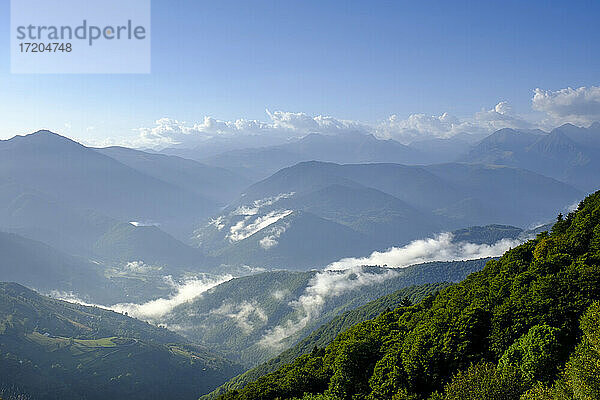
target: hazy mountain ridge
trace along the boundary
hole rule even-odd
[[[214,265],[214,261],[209,259],[200,251],[179,241],[161,230],[155,226],[136,226],[130,223],[122,223],[114,226],[96,241],[93,248],[94,254],[106,260],[124,262],[142,260],[148,264],[165,266],[172,271],[182,270],[195,271],[207,271]]]
[[[247,149],[241,149],[212,156],[201,160],[208,164],[244,172],[255,180],[265,178],[281,169],[300,162],[315,160],[326,162],[345,163],[389,162],[409,164],[422,163],[425,158],[418,149],[411,148],[393,140],[383,140],[367,134],[350,132],[345,134],[337,135],[310,134],[290,143],[266,147]]]
[[[346,254],[350,256],[359,256],[370,252],[376,244],[372,238],[347,226],[318,216],[309,212],[301,211],[294,211],[244,239],[232,243],[225,235],[230,235],[225,232],[220,235],[217,244],[223,246],[218,250],[210,253],[223,264],[230,265],[248,265],[253,267],[298,270],[307,270],[324,266],[339,259],[340,254]],[[200,233],[196,238],[203,241]],[[205,230],[201,234],[206,234]]]
[[[250,185],[250,181],[226,169],[208,166],[195,161],[173,156],[149,153],[122,147],[108,147],[95,149],[99,152],[143,173],[166,182],[170,182],[220,204],[225,204],[240,194],[244,188]]]
[[[256,267],[295,268],[318,267],[343,257],[364,255],[447,230],[496,223],[523,225],[546,221],[554,210],[572,203],[582,192],[526,171],[459,164],[408,166],[397,164],[364,164],[346,165],[318,162],[304,162],[281,170],[264,180],[248,187],[237,200],[230,199],[248,181],[228,171],[172,156],[153,154],[122,148],[91,149],[49,132],[41,132],[0,142],[0,152],[4,151],[1,195],[7,205],[0,209],[0,228],[39,240],[68,253],[115,262],[141,261],[191,269],[202,271],[212,270],[220,264],[244,264],[242,254],[249,254],[246,263]],[[342,140],[348,141],[342,157],[355,158],[362,154],[375,159],[382,154],[392,157],[396,151],[384,152],[390,142],[354,133],[345,138],[314,135],[283,145],[287,149],[298,148],[300,153],[326,154]],[[315,252],[298,244],[320,230],[323,238],[336,239],[330,246],[316,235],[312,242]],[[216,201],[231,203],[221,214],[216,214]],[[201,251],[185,247],[188,241],[195,243]],[[142,228],[134,229],[123,224],[132,221]],[[210,215],[214,215],[211,224],[201,223]],[[175,236],[175,240],[161,234],[158,229]],[[150,255],[162,248],[160,257]],[[23,167],[15,159],[27,160]],[[526,133],[537,137],[543,133]]]
[[[244,261],[247,265],[295,268],[315,267],[368,249],[383,250],[442,232],[475,225],[506,223],[523,226],[536,225],[552,219],[556,209],[565,209],[581,196],[581,192],[561,182],[518,168],[457,163],[427,166],[408,166],[393,164],[352,164],[344,165],[312,161],[285,168],[268,178],[251,186],[235,201],[207,224],[196,229],[193,240],[203,250],[216,257],[224,264],[233,264]],[[325,252],[317,242],[313,252],[279,252],[278,245],[288,250],[293,246],[300,250],[302,243],[288,236],[294,231],[294,219],[313,214],[322,220],[312,218],[313,227],[302,228],[308,241],[311,233],[330,229],[323,226],[324,219],[356,232],[355,249],[349,249],[344,240],[338,245],[334,240]],[[310,221],[303,217],[304,224]]]
[[[492,245],[506,239],[512,245],[530,233],[523,228],[550,220],[583,194],[574,187],[523,168],[472,163],[453,163],[429,165],[376,164],[337,164],[330,162],[308,161],[288,166],[242,190],[249,180],[239,177],[256,166],[234,167],[235,173],[176,157],[121,148],[91,149],[47,131],[0,142],[0,228],[42,241],[37,242],[11,234],[0,234],[0,247],[7,249],[1,266],[5,277],[47,292],[55,290],[96,303],[139,312],[139,317],[165,324],[191,340],[210,347],[249,367],[256,365],[305,338],[320,325],[340,314],[407,286],[446,281],[455,283],[483,266],[483,260],[429,263],[400,269],[382,268],[388,258],[376,258],[379,267],[362,266],[374,250],[408,252],[413,248],[397,248],[406,244],[443,246],[430,252],[449,260],[462,258],[451,251],[467,246]],[[56,348],[56,354],[67,366],[80,352],[106,359],[108,373],[118,370],[121,355],[112,359],[110,348],[135,348],[135,360],[124,364],[144,381],[143,354],[152,354],[181,373],[180,383],[191,393],[197,389],[188,379],[194,374],[204,374],[189,361],[213,356],[194,346],[124,340],[145,326],[138,325],[129,333],[71,341],[72,336],[33,330],[14,336],[3,336],[16,348],[31,347],[30,361]],[[541,154],[566,153],[571,167],[582,168],[595,180],[592,160],[581,152],[582,143],[593,150],[595,138],[585,129],[565,126],[553,133],[501,131],[485,139],[492,155],[501,155],[511,162],[519,162],[519,152],[510,152],[516,146]],[[347,137],[348,146],[333,160],[395,158],[380,146],[397,146],[371,137]],[[314,154],[323,159],[341,138],[312,135],[300,141],[269,149],[287,163],[294,147],[299,145],[296,155]],[[233,279],[222,274],[247,268],[242,274],[267,269],[316,269],[350,256],[355,266],[340,270],[315,270],[307,272],[274,271]],[[206,290],[200,274],[209,271],[220,275],[213,288]],[[224,379],[223,366],[238,367],[224,359],[214,372],[217,379]],[[555,171],[563,173],[565,164],[557,164]],[[96,381],[104,394],[112,391]],[[401,145],[399,157],[411,148]],[[65,374],[70,379],[86,370]],[[192,248],[186,240],[193,231]],[[153,306],[163,310],[153,315]],[[228,204],[220,213],[217,206]],[[66,370],[75,371],[70,363]]]
[[[125,302],[143,302],[162,297],[167,297],[175,293],[175,289],[164,277],[171,276],[176,279],[182,277],[183,271],[154,264],[147,264],[140,260],[135,260],[110,263],[103,263],[85,258],[72,256],[40,242],[25,238],[15,234],[0,232],[0,249],[3,256],[0,260],[0,272],[4,280],[17,282],[44,293],[95,304],[109,305]]]
[[[512,166],[530,170],[571,184],[587,192],[596,190],[598,186],[597,176],[600,170],[600,123],[596,123],[587,128],[576,127],[570,124],[566,124],[554,129],[550,132],[535,133],[518,131],[506,128],[496,132],[484,139],[462,158],[463,161],[481,163]]]
[[[50,200],[67,205],[76,210],[92,210],[121,221],[150,221],[159,223],[167,230],[180,235],[191,221],[200,220],[216,210],[215,203],[191,191],[142,173],[96,151],[68,139],[47,131],[41,131],[27,136],[18,136],[5,141],[0,141],[0,178],[41,194]]]
[[[0,263],[0,271],[3,279],[16,282],[48,292],[52,290],[69,291],[86,291],[97,296],[101,296],[102,289],[107,290],[108,281],[104,280],[102,267],[84,259],[73,257],[56,250],[42,243],[21,237],[17,235],[0,232],[0,252],[2,256]]]

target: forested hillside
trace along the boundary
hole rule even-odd
[[[414,304],[450,285],[449,283],[430,283],[432,284],[416,285],[407,287],[368,303],[362,306],[341,314],[324,324],[294,346],[268,361],[255,367],[232,379],[202,399],[212,399],[230,390],[243,388],[248,383],[275,370],[284,365],[291,362],[296,358],[309,353],[316,347],[324,347],[333,341],[338,334],[354,325],[375,317],[385,311]]]
[[[459,282],[469,274],[482,269],[487,259],[446,262],[434,262],[414,265],[403,269],[395,269],[376,267],[364,267],[343,271],[314,271],[308,272],[274,271],[229,280],[207,291],[204,295],[176,307],[160,321],[168,326],[177,328],[179,333],[194,342],[203,343],[248,367],[253,367],[272,358],[307,336],[315,329],[342,313],[364,305],[383,296],[413,285],[443,282]],[[323,302],[317,311],[308,314],[297,304],[303,296]],[[270,332],[288,323],[292,328],[273,343],[266,343],[264,338],[271,337]],[[330,288],[331,295],[313,296],[311,291],[320,286]],[[342,285],[344,289],[336,289],[336,283]]]
[[[230,377],[240,372],[240,367],[203,347],[185,343],[183,338],[172,332],[107,310],[68,303],[42,296],[22,286],[12,283],[0,283],[0,398],[31,399],[161,399],[166,398],[193,399],[213,389]]]
[[[499,259],[490,261],[483,270],[472,274],[465,280],[444,290],[437,296],[410,307],[401,307],[359,324],[344,332],[325,348],[319,348],[238,391],[232,391],[219,398],[224,399],[273,399],[278,398],[333,399],[509,399],[598,398],[600,383],[597,372],[599,364],[598,301],[600,297],[600,191],[582,201],[577,210],[565,217],[560,214],[550,233],[540,233],[537,238],[507,252]]]

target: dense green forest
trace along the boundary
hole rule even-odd
[[[582,201],[577,210],[564,217],[560,214],[551,231],[539,234],[537,238],[508,251],[499,259],[488,262],[484,269],[416,305],[397,308],[346,330],[325,348],[314,348],[312,352],[249,384],[241,390],[234,390],[222,395],[221,399],[421,399],[594,399],[600,396],[600,306],[597,302],[600,298],[600,191]]]

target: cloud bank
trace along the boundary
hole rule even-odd
[[[459,118],[444,112],[434,116],[416,112],[405,117],[394,115],[379,123],[369,124],[322,115],[313,116],[300,112],[272,111],[266,110],[268,121],[240,119],[233,121],[225,121],[206,116],[200,122],[188,123],[168,118],[162,118],[156,121],[154,126],[139,128],[139,137],[128,146],[159,149],[172,146],[195,147],[216,140],[231,139],[240,142],[251,138],[255,146],[281,143],[313,133],[332,135],[356,132],[373,135],[386,139],[393,139],[406,144],[416,141],[437,138],[450,138],[460,133],[479,134],[489,133],[502,128],[525,129],[549,129],[568,122],[581,125],[587,125],[600,120],[600,86],[589,87],[567,88],[554,91],[536,88],[531,99],[532,111],[538,113],[525,116],[515,113],[508,101],[500,101],[493,107],[485,108],[468,117]]]
[[[420,263],[435,261],[448,261],[465,260],[499,256],[509,249],[522,243],[522,240],[503,239],[491,245],[465,242],[454,242],[452,233],[443,233],[433,238],[416,240],[403,247],[394,247],[384,252],[375,251],[370,256],[361,258],[346,258],[333,263],[325,268],[329,270],[342,270],[364,265],[371,265],[386,266],[390,268],[401,268]]]
[[[502,101],[491,109],[478,112],[471,118],[463,119],[444,113],[438,116],[431,116],[423,114],[412,114],[406,119],[402,119],[395,115],[390,116],[388,120],[374,127],[376,136],[388,139],[393,139],[402,143],[408,144],[414,141],[436,138],[447,139],[461,133],[475,134],[490,133],[501,128],[526,129],[531,129],[534,125],[512,112],[512,108],[508,102]]]
[[[589,87],[581,87],[574,89],[569,87],[555,91],[543,90],[539,88],[535,89],[532,106],[536,110],[545,113],[553,122],[561,124],[564,123],[582,124],[587,125],[600,120],[600,87],[595,86]]]
[[[274,204],[280,200],[290,198],[294,196],[295,192],[291,192],[287,193],[282,193],[275,196],[265,198],[253,201],[251,205],[244,205],[240,206],[233,211],[232,214],[235,215],[252,216],[258,214],[262,208],[270,206]]]
[[[190,124],[170,118],[157,119],[153,127],[138,128],[139,136],[133,145],[143,148],[194,147],[215,139],[221,140],[247,138],[259,138],[256,143],[263,145],[283,143],[287,140],[300,137],[310,133],[336,134],[351,131],[367,131],[369,127],[358,122],[342,120],[327,116],[313,116],[303,113],[299,113],[279,111],[272,112],[265,110],[270,121],[264,122],[256,120],[239,119],[235,121],[224,121],[207,116],[200,122]]]

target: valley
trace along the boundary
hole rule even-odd
[[[347,330],[394,310],[422,307],[494,263],[504,252],[551,229],[557,213],[567,214],[593,184],[595,164],[581,164],[580,168],[591,168],[586,185],[558,173],[545,176],[516,161],[484,158],[474,163],[456,159],[444,164],[418,165],[425,149],[411,153],[410,147],[371,137],[312,136],[264,152],[296,155],[261,171],[223,164],[229,155],[198,161],[166,154],[117,147],[90,148],[50,132],[42,131],[0,142],[1,164],[0,250],[0,271],[2,283],[0,350],[4,398],[21,394],[35,398],[133,398],[151,386],[156,397],[199,398],[229,398],[232,393],[243,393],[300,357],[312,357],[333,344]],[[520,141],[498,140],[514,134],[500,131],[473,143],[463,157],[492,146],[520,146],[532,152],[529,133]],[[343,144],[349,153],[330,158],[331,148]],[[54,166],[40,174],[42,164]],[[17,165],[27,158],[27,170]],[[343,164],[349,159],[365,162]],[[85,388],[76,382],[86,380]]]

